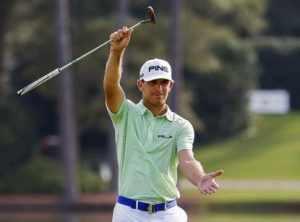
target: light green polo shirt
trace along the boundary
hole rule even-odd
[[[119,111],[117,113],[113,113],[107,108],[115,129],[118,162],[119,166],[119,195],[138,200],[148,202],[163,202],[179,198],[180,194],[177,188],[177,175],[178,157],[177,152],[183,149],[193,149],[194,131],[190,122],[174,113],[168,108],[165,114],[155,118],[150,111],[143,105],[142,101],[137,104],[135,104],[129,100],[124,99]]]

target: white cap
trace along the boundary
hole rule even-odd
[[[147,61],[142,65],[140,72],[140,80],[151,81],[151,80],[160,79],[165,79],[172,80],[172,72],[170,64],[167,61],[155,58]]]

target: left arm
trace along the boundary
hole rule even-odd
[[[197,188],[201,193],[206,194],[210,194],[214,193],[219,189],[219,185],[214,181],[214,178],[223,174],[223,170],[219,170],[208,174],[205,173],[202,166],[199,161],[196,160],[193,155],[192,151],[187,149],[186,149],[179,151],[179,169]]]

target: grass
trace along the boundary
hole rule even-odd
[[[225,173],[221,179],[250,179],[273,180],[300,180],[300,176],[299,172],[300,164],[299,158],[300,154],[300,112],[295,112],[287,115],[269,115],[257,116],[255,122],[254,127],[245,135],[241,135],[237,137],[229,139],[225,141],[203,146],[196,149],[195,154],[196,158],[200,161],[208,172],[218,169],[224,169]]]
[[[231,180],[300,180],[300,163],[299,159],[300,155],[300,112],[294,112],[287,115],[265,115],[257,116],[253,125],[253,128],[246,133],[227,140],[199,147],[195,151],[195,156],[203,165],[206,171],[209,172],[219,169],[224,169],[225,173],[218,179]],[[192,198],[203,205],[207,205],[212,204],[226,206],[235,206],[239,205],[248,207],[256,204],[256,206],[276,206],[279,211],[281,204],[300,204],[300,190],[242,190],[222,189],[216,194],[208,197],[201,195],[195,190],[182,190],[182,197]],[[272,217],[258,221],[272,221]],[[251,221],[255,220],[255,215],[249,217]],[[224,214],[221,221],[226,221]],[[229,221],[239,221],[237,217],[235,220],[230,219]],[[283,221],[296,221],[291,219]],[[211,217],[211,221],[215,221]]]

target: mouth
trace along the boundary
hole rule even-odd
[[[152,95],[155,97],[163,97],[163,95],[159,93],[159,94],[156,93]]]

